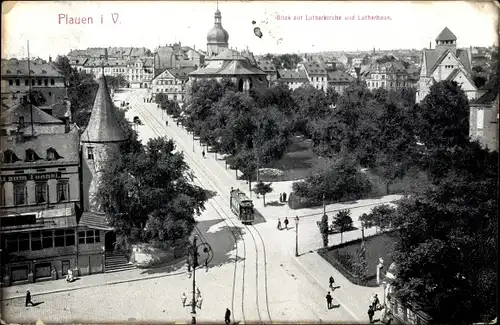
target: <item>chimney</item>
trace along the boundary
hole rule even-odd
[[[52,61],[52,57],[50,55],[49,57],[49,63],[53,62]]]
[[[65,133],[68,133],[70,130],[70,122],[68,117],[66,117],[64,118],[65,126]]]
[[[432,42],[430,40],[429,45],[429,49],[432,49],[432,45],[431,47]]]
[[[108,60],[108,50],[106,47],[104,50],[104,56],[105,60]]]

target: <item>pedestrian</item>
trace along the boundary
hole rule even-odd
[[[287,196],[286,192],[283,192],[283,200],[282,198],[283,202],[287,202]]]
[[[278,223],[277,228],[278,230],[282,230],[281,220],[279,219],[278,218]]]
[[[183,307],[185,307],[186,300],[187,298],[184,292],[183,291],[181,298],[181,302],[182,300]]]
[[[283,193],[280,193],[279,200],[280,203],[284,202],[283,201]]]
[[[168,121],[165,122],[167,127],[168,127]]]
[[[230,308],[226,308],[225,317],[225,324],[230,324],[230,319],[231,313],[229,309]]]
[[[329,279],[329,286],[333,291],[334,279],[332,275]]]
[[[176,126],[179,126],[179,121],[176,121]]]
[[[205,158],[205,151],[203,149],[202,154],[203,158]]]
[[[199,295],[197,300],[198,308],[201,309],[203,299],[201,295]]]
[[[28,307],[28,304],[32,304],[30,305],[35,306],[31,299],[31,294],[29,290],[27,290],[26,295],[25,307]]]
[[[377,310],[379,306],[380,302],[379,301],[378,295],[376,294],[374,294],[372,298],[372,308],[375,310]]]
[[[197,298],[198,300],[201,296],[201,292],[198,286],[196,290]]]
[[[370,305],[367,313],[369,318],[370,324],[373,323],[374,310],[372,306],[373,305]]]
[[[285,230],[286,228],[288,231],[288,226],[289,222],[287,216],[284,221],[285,226]]]
[[[327,304],[327,308],[329,309],[333,308],[332,301],[333,300],[331,295],[329,291],[326,296]]]

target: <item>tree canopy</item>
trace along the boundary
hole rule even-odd
[[[103,171],[101,184],[98,191],[102,206],[104,210],[110,218],[110,223],[116,230],[121,242],[140,241],[154,244],[171,243],[184,239],[190,235],[195,224],[194,215],[199,213],[204,209],[208,196],[207,191],[198,186],[192,184],[193,177],[184,159],[183,154],[175,151],[175,145],[172,140],[168,140],[164,138],[149,139],[146,146],[140,147],[138,151],[122,154],[118,154],[106,164]]]

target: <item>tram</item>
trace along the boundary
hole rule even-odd
[[[230,195],[230,207],[233,212],[243,224],[249,223],[253,223],[254,219],[254,209],[252,200],[247,197],[245,193],[244,193],[238,189],[231,188]]]

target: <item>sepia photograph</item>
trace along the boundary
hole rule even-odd
[[[495,1],[165,1],[2,1],[0,152],[0,324],[378,324],[465,325],[496,324],[498,311],[498,221],[499,21],[500,5]]]

